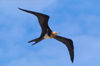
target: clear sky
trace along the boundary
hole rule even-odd
[[[0,66],[100,66],[100,0],[0,0]],[[23,12],[19,10],[18,11],[18,7],[22,8],[39,12],[46,14],[50,16],[49,23],[49,25],[53,31],[62,32],[58,35],[73,39],[74,44],[75,54],[74,62],[72,65],[69,55],[68,50],[65,45],[58,41],[54,39],[50,39],[44,40],[37,44],[33,46],[31,46],[31,42],[29,45],[27,42],[27,41],[31,40],[40,36],[41,30],[40,26],[36,17],[35,16],[28,13]]]

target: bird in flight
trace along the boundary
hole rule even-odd
[[[37,17],[42,30],[40,37],[37,38],[32,40],[28,41],[28,43],[34,42],[36,42],[31,45],[34,45],[39,42],[43,40],[44,39],[48,39],[53,38],[61,42],[66,45],[66,46],[68,49],[70,56],[71,61],[73,62],[74,58],[74,50],[73,41],[71,39],[60,36],[56,35],[59,33],[57,32],[52,31],[48,25],[49,16],[48,15],[36,12],[27,10],[21,8],[17,8],[25,12],[30,13],[36,16]]]

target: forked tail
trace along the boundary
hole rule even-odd
[[[32,46],[39,42],[43,40],[43,38],[38,38],[28,41],[28,43],[34,42],[34,41],[36,42],[32,44]]]

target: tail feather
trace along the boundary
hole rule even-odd
[[[37,38],[29,41],[27,42],[29,43],[40,40],[41,39]]]
[[[34,41],[36,42],[32,44],[32,46],[39,42],[43,40],[43,38],[36,38],[36,39],[28,41],[28,43],[34,42]]]

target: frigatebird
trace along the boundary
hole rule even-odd
[[[28,43],[34,42],[36,42],[31,45],[33,45],[43,40],[44,39],[54,38],[55,39],[65,44],[68,49],[70,56],[71,61],[73,62],[74,58],[74,50],[73,41],[71,39],[60,36],[56,35],[59,33],[57,32],[52,31],[48,25],[49,16],[48,15],[36,12],[27,10],[21,8],[17,8],[19,9],[26,12],[30,13],[34,15],[38,18],[40,26],[41,26],[42,31],[40,37],[37,38],[29,41]]]

